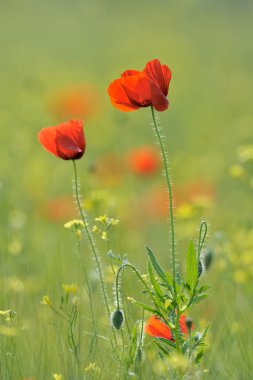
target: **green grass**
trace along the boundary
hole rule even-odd
[[[91,225],[94,217],[106,212],[120,220],[120,224],[112,236],[112,245],[115,252],[128,255],[128,259],[146,273],[147,258],[144,247],[147,243],[153,248],[163,265],[169,267],[166,216],[148,220],[142,201],[152,189],[160,188],[164,180],[157,174],[149,178],[138,178],[125,169],[125,156],[130,149],[144,145],[154,144],[150,112],[146,110],[124,114],[111,107],[106,91],[108,84],[127,68],[141,69],[150,60],[156,57],[171,68],[173,73],[169,96],[171,106],[168,112],[160,114],[171,161],[171,167],[176,194],[184,194],[186,202],[190,202],[187,193],[189,182],[211,183],[215,190],[211,206],[199,208],[187,219],[178,219],[176,224],[177,244],[180,266],[184,259],[189,239],[197,240],[199,222],[204,219],[210,223],[208,245],[214,250],[214,264],[205,277],[205,282],[212,284],[211,297],[192,312],[196,328],[202,328],[202,322],[211,323],[208,348],[204,361],[204,367],[209,369],[204,379],[250,379],[252,371],[252,324],[251,311],[253,264],[249,257],[253,247],[252,224],[252,191],[248,185],[229,177],[229,168],[236,160],[236,147],[252,142],[252,70],[251,25],[253,8],[250,2],[225,1],[221,2],[181,1],[131,1],[126,2],[106,1],[26,1],[3,2],[0,6],[0,43],[1,49],[0,72],[0,122],[1,126],[0,199],[1,220],[0,233],[1,277],[0,310],[14,309],[18,314],[10,321],[16,336],[1,335],[0,379],[51,379],[54,373],[61,373],[64,379],[77,379],[78,373],[66,339],[66,325],[45,306],[40,304],[43,295],[48,294],[55,304],[59,306],[63,283],[77,283],[80,287],[80,310],[78,322],[81,340],[80,347],[86,366],[95,361],[102,373],[96,378],[109,379],[119,370],[109,354],[108,342],[103,339],[98,340],[98,348],[89,353],[92,337],[83,332],[92,331],[91,313],[88,309],[84,281],[73,235],[62,226],[70,217],[69,213],[56,220],[50,215],[55,213],[49,200],[72,196],[72,165],[45,153],[37,141],[37,132],[43,127],[63,121],[50,112],[50,102],[55,93],[74,84],[92,84],[98,92],[98,110],[95,116],[84,121],[87,149],[84,158],[77,163],[84,197],[90,199],[94,191],[106,191],[108,200],[90,211]],[[95,266],[85,240],[81,242],[83,259],[88,269],[96,318],[101,334],[106,336],[110,332],[94,270]],[[143,365],[143,379],[160,378],[155,374],[150,340],[145,338],[146,359]],[[124,294],[139,298],[140,288],[133,275],[125,273],[123,285]],[[120,175],[116,178],[108,169],[104,172],[103,166],[109,155],[118,161]],[[98,245],[104,266],[109,266],[106,244],[98,239]],[[130,303],[128,315],[130,323],[141,318],[141,312]],[[103,169],[94,173],[89,170],[93,164]],[[217,236],[222,234],[226,242],[217,244]],[[91,372],[84,372],[87,379],[92,378]],[[109,281],[108,288],[112,294],[112,285]]]

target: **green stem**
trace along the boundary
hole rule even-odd
[[[127,267],[133,270],[133,271],[137,276],[143,285],[149,295],[149,296],[153,302],[153,303],[157,309],[157,314],[165,320],[167,320],[161,312],[158,312],[159,308],[159,306],[156,301],[155,298],[152,293],[148,286],[139,272],[132,264],[127,263],[125,264],[124,264],[118,269],[116,277],[116,284],[115,288],[116,294],[116,301],[118,310],[120,308],[119,289],[119,281],[121,272],[124,268],[128,268]]]
[[[83,270],[86,287],[86,289],[88,296],[91,310],[92,322],[94,335],[92,339],[90,351],[92,351],[93,347],[94,340],[98,341],[97,340],[97,333],[96,328],[95,315],[92,297],[91,291],[88,279],[88,277],[85,265],[83,264],[82,260],[80,260],[81,262],[82,270]],[[77,239],[77,245],[78,253],[78,257],[81,258],[81,252],[80,241],[78,237]]]
[[[88,238],[93,255],[96,263],[100,281],[102,291],[107,312],[109,319],[111,315],[111,314],[107,297],[106,293],[105,284],[103,278],[102,268],[101,267],[100,262],[96,248],[93,242],[91,233],[88,227],[88,223],[87,219],[86,214],[81,205],[78,189],[78,180],[77,171],[76,167],[75,160],[72,160],[74,169],[74,177],[75,191],[75,195],[80,215],[83,221],[85,230]],[[114,340],[117,347],[117,341],[116,337],[115,332],[112,327],[112,329],[114,338]]]
[[[178,307],[177,312],[176,318],[175,329],[175,339],[176,349],[179,353],[180,351],[179,334],[179,328],[180,312]]]
[[[170,219],[171,237],[172,260],[173,280],[174,295],[176,299],[176,270],[175,249],[175,236],[174,225],[173,204],[173,198],[171,182],[169,172],[169,162],[168,157],[167,157],[165,148],[160,131],[159,130],[156,120],[153,106],[151,106],[151,110],[156,136],[158,140],[161,152],[164,168],[167,185],[169,196]]]

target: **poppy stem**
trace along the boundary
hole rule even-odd
[[[111,315],[111,314],[107,297],[106,292],[100,260],[94,243],[92,237],[88,224],[87,217],[85,210],[82,208],[78,189],[78,181],[77,170],[75,160],[72,160],[74,169],[74,187],[75,195],[80,215],[82,219],[84,224],[84,228],[86,232],[95,261],[97,266],[97,270],[99,275],[101,287],[107,312],[109,319]],[[117,341],[114,329],[112,328],[113,334],[116,346],[117,346]]]
[[[171,239],[172,261],[173,280],[174,296],[176,299],[176,270],[175,249],[175,235],[174,226],[173,203],[173,198],[171,182],[169,172],[169,162],[168,157],[167,157],[165,148],[159,128],[157,124],[157,123],[153,106],[151,106],[151,110],[156,136],[158,140],[161,152],[164,167],[165,177],[166,179],[169,196],[169,207],[170,217]]]

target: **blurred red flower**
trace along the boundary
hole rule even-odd
[[[100,102],[98,92],[91,86],[84,85],[80,86],[73,86],[69,88],[61,90],[60,92],[56,93],[50,103],[50,108],[51,112],[59,118],[63,119],[72,118],[86,118],[94,115],[96,112]]]
[[[71,160],[80,159],[83,155],[85,150],[86,144],[83,128],[83,121],[71,120],[67,122],[56,126],[44,128],[38,133],[38,139],[45,149],[56,156],[65,160]]]
[[[174,339],[170,329],[166,324],[162,322],[158,316],[154,315],[148,319],[146,326],[145,324],[145,331],[147,335],[158,338],[163,338],[172,341],[174,341]],[[188,329],[186,323],[186,316],[181,314],[179,322],[181,331],[184,334],[188,334]],[[192,323],[191,329],[193,329],[193,325]]]
[[[157,151],[151,147],[143,147],[136,149],[129,152],[127,159],[128,165],[131,171],[132,171],[136,174],[141,175],[147,175],[151,174],[156,171],[160,164],[159,155]]]
[[[41,216],[41,215],[46,218],[50,221],[56,223],[61,223],[68,220],[75,218],[76,212],[76,208],[74,203],[73,202],[73,198],[71,197],[62,196],[57,198],[52,198],[43,202],[40,206],[38,210],[39,216]]]
[[[169,104],[167,98],[170,80],[171,80],[171,70],[166,65],[162,65],[158,59],[154,59],[146,64],[146,66],[143,71],[129,70],[122,73],[120,78],[112,82],[109,86],[108,91],[112,104],[121,111],[133,111],[143,107],[153,106],[158,111],[163,111],[167,109]]]

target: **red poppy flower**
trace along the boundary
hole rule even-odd
[[[160,320],[158,316],[154,315],[149,318],[146,325],[145,326],[145,330],[146,334],[150,335],[150,336],[158,338],[163,338],[172,341],[174,341],[170,328],[164,323]],[[188,329],[186,323],[186,317],[185,315],[181,315],[179,321],[180,328],[182,333],[184,334],[188,334]],[[193,329],[193,325],[192,323],[191,329]]]
[[[129,153],[127,158],[129,167],[135,174],[142,175],[147,175],[151,174],[156,171],[160,164],[159,156],[157,151],[156,150],[152,148],[147,146],[148,147],[142,147],[134,150]]]
[[[38,133],[38,139],[45,149],[56,156],[65,160],[71,160],[80,159],[83,155],[85,150],[86,144],[83,128],[83,121],[71,120],[67,122],[56,126],[41,129],[42,130]]]
[[[100,100],[99,95],[94,87],[92,87],[89,85],[80,85],[78,86],[71,86],[58,92],[54,94],[50,102],[50,110],[54,115],[62,120],[66,119],[77,118],[75,119],[83,118],[87,119],[87,118],[95,115],[99,107]]]
[[[129,70],[126,71],[121,74],[121,78],[114,80],[109,86],[108,91],[111,101],[114,106],[122,111],[131,111],[136,110],[142,107],[147,107],[152,105],[157,111],[163,111],[167,109],[169,104],[167,98],[170,80],[171,80],[171,71],[166,65],[162,65],[158,59],[155,59],[147,63],[147,64],[143,71]]]

